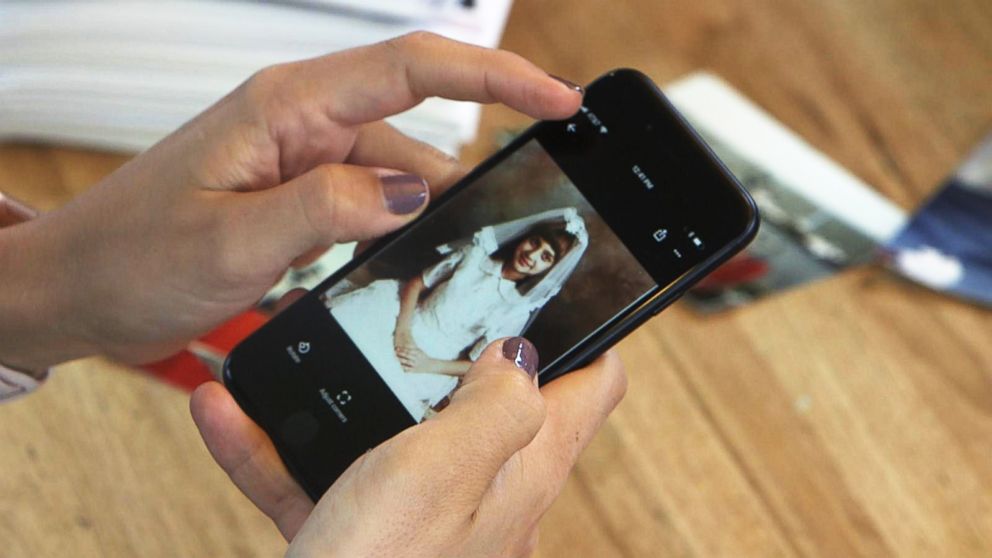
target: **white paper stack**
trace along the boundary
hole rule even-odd
[[[264,66],[318,55],[378,41],[418,29],[428,30],[462,41],[493,47],[498,44],[512,0],[309,0],[281,2],[158,0],[103,1],[1,0],[0,5],[0,137],[73,143],[127,151],[142,151],[194,116]],[[480,113],[477,104],[432,99],[390,121],[403,131],[451,153],[474,138]]]

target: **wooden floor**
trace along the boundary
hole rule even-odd
[[[620,345],[631,378],[629,395],[582,459],[564,493],[544,521],[539,557],[778,556],[992,556],[992,314],[894,279],[881,269],[863,268],[717,317],[701,318],[676,305]],[[797,132],[907,210],[919,204],[992,124],[992,4],[986,0],[774,0],[747,3],[734,0],[517,0],[503,45],[574,81],[587,81],[613,66],[639,67],[661,83],[702,67],[718,73]],[[285,548],[275,529],[236,492],[206,453],[187,414],[185,394],[106,361],[90,360],[62,366],[50,384],[26,400],[0,407],[0,554],[7,556],[276,556]],[[0,188],[48,209],[63,203],[124,161],[120,156],[41,146],[0,145]],[[495,131],[524,121],[507,110],[492,106],[485,113],[481,142],[466,152],[471,161],[489,151]]]

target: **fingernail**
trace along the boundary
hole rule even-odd
[[[415,175],[407,174],[396,174],[385,176],[380,178],[387,207],[390,212],[397,215],[406,215],[414,212],[424,204],[428,195],[428,188],[425,180]]]
[[[532,378],[536,376],[538,367],[538,354],[536,349],[532,343],[523,337],[512,337],[503,342],[502,350],[504,357],[514,363],[517,367],[526,372]]]
[[[552,78],[558,81],[570,89],[576,92],[580,93],[584,93],[584,88],[580,85],[568,80],[558,76],[551,74],[547,74]]]

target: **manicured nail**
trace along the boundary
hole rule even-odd
[[[397,215],[406,215],[414,212],[424,204],[428,196],[428,187],[425,180],[415,175],[407,174],[396,174],[381,177],[380,179],[387,207],[390,212]]]
[[[505,340],[502,347],[502,351],[505,358],[511,361],[519,368],[524,371],[533,378],[537,374],[538,366],[538,354],[536,349],[532,343],[523,337],[515,337]]]
[[[558,76],[551,74],[547,74],[552,78],[558,81],[563,84],[570,89],[576,92],[580,93],[584,93],[584,88],[580,85],[568,80]]]

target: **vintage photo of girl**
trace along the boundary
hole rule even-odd
[[[422,421],[445,406],[448,396],[487,344],[499,338],[524,334],[544,306],[559,293],[581,260],[590,242],[585,221],[575,207],[562,207],[483,227],[470,236],[436,246],[435,253],[443,259],[404,279],[377,279],[360,288],[344,281],[322,297],[328,309],[415,420]]]

